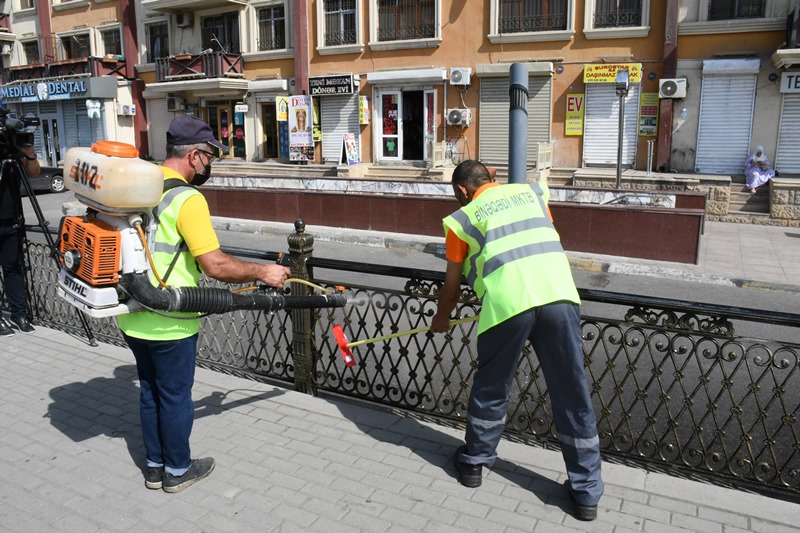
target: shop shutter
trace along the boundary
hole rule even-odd
[[[64,146],[68,149],[73,147],[82,146],[80,142],[78,120],[74,102],[65,100],[62,109],[64,122],[61,134],[64,136]]]
[[[175,114],[172,112],[167,111],[167,99],[154,99],[147,101],[148,113],[148,140],[150,156],[157,160],[162,161],[166,158],[166,132]]]
[[[744,163],[749,152],[756,84],[756,76],[751,74],[743,75],[704,75],[702,82],[697,148],[695,167],[697,172],[712,174],[744,174]]]
[[[583,166],[616,166],[619,140],[619,100],[613,83],[591,83],[586,85],[583,155]],[[621,167],[633,167],[635,161],[638,130],[639,96],[640,84],[630,84],[628,94],[625,98],[624,123],[621,163]]]
[[[339,164],[343,151],[344,133],[352,133],[356,134],[356,142],[360,149],[360,129],[358,111],[358,99],[356,95],[344,95],[342,96],[328,96],[320,97],[320,122],[322,134],[322,154],[324,162],[330,164]]]
[[[777,151],[773,167],[784,173],[800,174],[800,94],[784,94],[782,108]]]
[[[479,147],[478,158],[487,164],[506,167],[509,163],[508,145],[509,141],[509,77],[482,77],[480,81],[480,104],[478,122]],[[527,106],[528,115],[527,164],[528,168],[536,166],[537,143],[550,141],[551,111],[551,76],[529,76],[528,90],[529,94]],[[460,128],[454,127],[447,127],[448,137],[455,137]],[[460,106],[448,102],[448,109]],[[462,154],[461,158],[466,159],[470,154]]]

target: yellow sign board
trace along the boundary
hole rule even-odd
[[[584,112],[585,94],[566,94],[565,136],[579,136],[583,134],[584,116]]]
[[[629,74],[629,82],[634,83],[641,82],[642,71],[642,67],[640,63],[605,63],[601,64],[586,64],[584,67],[584,83],[607,83],[616,81],[616,73],[620,70],[628,70]]]
[[[639,112],[639,136],[656,136],[657,132],[658,115],[659,111],[659,102],[658,93],[653,92],[651,93],[641,93]]]

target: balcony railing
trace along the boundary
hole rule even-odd
[[[641,7],[633,9],[620,9],[598,10],[594,16],[594,28],[605,28],[624,27],[637,26],[641,25],[642,14]]]
[[[566,29],[567,19],[566,14],[550,14],[552,15],[532,16],[528,16],[520,17],[516,16],[502,17],[500,20],[500,33],[516,33],[546,31],[557,31]]]
[[[730,0],[724,1],[710,2],[708,16],[708,20],[723,20],[745,18],[764,18],[765,0]]]
[[[2,83],[21,82],[49,78],[87,76],[95,77],[102,76],[114,76],[125,77],[125,59],[121,59],[109,57],[84,57],[50,62],[30,64],[10,67],[2,70]]]
[[[239,78],[243,77],[243,69],[244,63],[241,55],[221,52],[212,52],[195,55],[179,55],[156,59],[156,82],[166,82],[190,79],[202,79],[232,77]]]

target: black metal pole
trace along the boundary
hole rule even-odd
[[[527,108],[528,94],[528,72],[524,65],[515,62],[510,68],[510,79],[509,96],[510,100],[509,117],[509,162],[508,183],[527,183],[527,155],[528,113]]]

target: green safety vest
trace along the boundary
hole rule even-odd
[[[167,285],[171,287],[196,287],[202,275],[200,268],[177,229],[177,221],[181,208],[187,199],[201,193],[186,183],[163,192],[160,202],[153,211],[157,224],[157,230],[151,252],[156,270]],[[140,311],[117,316],[118,327],[129,336],[147,340],[177,340],[189,337],[198,333],[200,322],[198,313],[163,312],[170,317],[148,311]],[[149,278],[154,287],[158,287],[158,282],[152,271]]]
[[[559,301],[568,301],[581,304],[572,276],[568,259],[561,245],[560,238],[549,217],[546,206],[550,195],[546,184],[533,183],[529,184],[507,184],[486,189],[474,200],[443,220],[445,231],[450,230],[468,245],[468,252],[463,264],[463,273],[468,282],[482,302],[478,334],[528,309]]]

